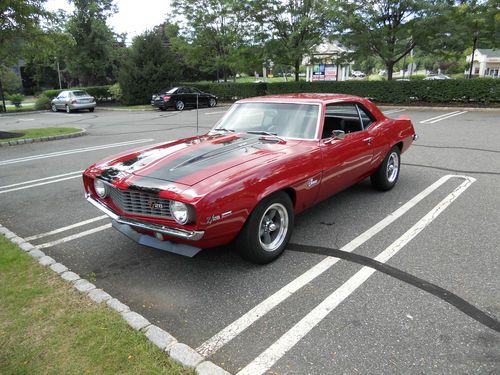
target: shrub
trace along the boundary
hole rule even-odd
[[[122,91],[120,86],[119,83],[115,83],[115,84],[110,86],[108,90],[110,94],[113,101],[117,101],[117,102],[121,101],[122,97]]]
[[[82,90],[87,92],[87,93],[95,98],[97,102],[105,102],[112,101],[112,95],[109,90],[110,86],[94,86],[90,87],[78,87],[67,89],[56,89],[46,90],[41,93],[51,99],[55,98],[61,92],[67,90]]]
[[[44,94],[41,94],[37,99],[35,103],[35,109],[40,110],[46,110],[50,109],[51,105],[51,98]]]
[[[7,99],[11,101],[11,102],[17,109],[21,107],[22,100],[23,102],[25,98],[24,95],[20,94],[12,94],[7,97]]]

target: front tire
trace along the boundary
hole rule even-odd
[[[236,241],[239,253],[244,258],[252,262],[260,264],[265,264],[274,260],[282,254],[290,238],[293,229],[294,221],[293,205],[289,196],[284,192],[277,192],[261,201],[253,211],[246,222]]]
[[[94,112],[95,108],[89,108],[89,112]]]
[[[180,100],[176,102],[175,107],[178,111],[182,111],[185,107],[185,105],[183,101]]]
[[[394,145],[384,159],[382,163],[374,174],[370,177],[373,187],[378,190],[385,191],[392,189],[398,180],[400,168],[400,151],[398,147]]]

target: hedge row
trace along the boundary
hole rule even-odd
[[[462,79],[458,80],[426,81],[422,80],[408,81],[382,81],[304,82],[306,81],[275,83],[239,83],[188,84],[218,96],[220,100],[231,100],[256,96],[289,93],[345,93],[369,98],[375,102],[386,103],[410,103],[414,102],[433,103],[473,103],[484,104],[500,102],[500,79],[474,79],[470,80]]]

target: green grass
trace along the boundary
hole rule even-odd
[[[33,103],[31,104],[21,105],[20,109],[12,106],[8,106],[6,107],[7,111],[7,113],[14,112],[20,112],[31,111],[35,110],[35,104]]]
[[[50,270],[39,265],[30,257],[0,234],[0,373],[5,374],[187,374],[195,373],[174,363],[162,352],[146,339],[144,335],[130,328],[121,316],[106,306],[93,303],[90,299],[76,290]]]
[[[20,137],[14,138],[0,139],[0,141],[9,141],[23,139],[37,138],[50,136],[54,136],[68,134],[77,132],[82,130],[78,128],[62,127],[58,128],[54,127],[49,127],[47,128],[20,129],[12,130],[8,131],[14,133],[24,133],[24,135]]]

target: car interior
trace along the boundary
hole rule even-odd
[[[353,103],[340,103],[338,104],[327,105],[325,115],[322,139],[330,138],[334,130],[339,130],[343,131],[347,134],[367,129],[375,120],[369,115],[365,109],[358,105]]]

